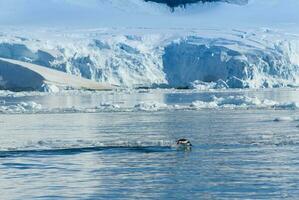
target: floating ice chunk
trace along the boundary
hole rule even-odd
[[[299,108],[299,107],[298,103],[294,102],[278,102],[270,100],[264,99],[266,100],[261,100],[256,97],[238,96],[219,97],[213,96],[210,101],[195,101],[189,106],[192,108],[201,109],[206,108],[204,109],[219,108],[234,108],[232,109],[241,108],[249,108],[258,109],[262,108],[273,109],[295,109]]]
[[[35,113],[43,110],[42,105],[32,101],[28,101],[30,102],[21,102],[14,105],[4,105],[0,106],[0,113],[8,114],[21,113]]]
[[[213,82],[211,82],[209,83],[198,80],[195,81],[191,83],[190,84],[191,88],[193,88],[199,90],[207,90],[215,88],[215,85],[217,85]]]
[[[299,104],[295,102],[285,102],[281,103],[278,103],[272,106],[273,108],[278,109],[289,109],[293,110],[299,108]]]
[[[58,93],[60,91],[59,87],[55,86],[57,85],[51,84],[44,84],[43,83],[42,88],[44,92],[54,93]]]
[[[214,99],[217,103],[218,101],[218,106],[224,106],[228,105],[237,106],[256,106],[261,105],[261,101],[257,98],[255,97],[253,98],[245,96],[231,96],[227,97],[222,97],[220,98],[214,97]]]
[[[196,108],[200,108],[198,109],[205,108],[223,108],[248,107],[260,106],[261,105],[261,101],[260,100],[256,98],[252,98],[245,96],[235,96],[221,97],[219,98],[215,96],[213,96],[211,101],[207,102],[201,101],[196,101],[191,104],[191,107]]]
[[[156,111],[168,109],[168,105],[164,104],[165,103],[153,102],[142,102],[140,103],[135,105],[134,107],[136,110],[143,111]]]
[[[197,100],[189,103],[171,104],[165,103],[163,100],[159,101],[149,101],[141,102],[133,104],[117,104],[113,102],[103,102],[96,106],[83,106],[61,107],[50,108],[33,101],[13,103],[8,101],[8,102],[3,101],[2,104],[0,101],[0,113],[5,114],[40,113],[89,113],[112,112],[137,112],[141,111],[152,112],[162,111],[183,110],[188,111],[192,110],[211,109],[211,110],[218,109],[269,109],[276,110],[274,109],[285,110],[295,110],[299,108],[299,104],[295,102],[278,102],[270,100],[265,99],[261,100],[256,97],[251,97],[239,95],[233,96],[221,96],[223,97],[212,96],[207,100]],[[277,118],[273,121],[277,121],[290,120],[285,118]],[[64,94],[63,92],[58,95]],[[296,120],[295,118],[292,120]]]
[[[217,108],[218,106],[217,102],[213,102],[215,101],[211,102],[197,101],[195,101],[191,103],[190,107],[193,108],[197,109],[201,109],[206,108],[204,109],[209,108]]]
[[[102,110],[100,109],[102,109],[114,111],[119,110],[121,108],[120,105],[111,103],[109,102],[103,102],[99,104],[101,105],[95,108],[98,109]]]
[[[224,81],[221,79],[217,80],[219,81],[213,82],[205,82],[197,80],[191,83],[190,84],[191,88],[199,90],[203,90],[220,89],[225,89],[229,88],[229,86],[226,81]]]
[[[42,105],[32,101],[28,101],[30,102],[22,102],[19,104],[17,105],[21,107],[22,107],[26,110],[40,110],[42,109]]]

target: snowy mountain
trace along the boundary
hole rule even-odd
[[[299,86],[299,32],[296,28],[299,24],[299,2],[295,0],[280,1],[276,0],[252,0],[248,2],[241,1],[201,2],[188,5],[184,8],[177,7],[172,13],[166,5],[155,2],[148,2],[141,0],[91,0],[87,1],[77,0],[46,1],[30,0],[13,0],[9,1],[0,0],[0,22],[2,28],[0,34],[0,58],[4,58],[26,62],[54,69],[103,83],[108,83],[128,87],[137,87],[141,86],[215,88],[264,88],[294,86]],[[67,24],[70,28],[62,28],[61,24]],[[4,24],[15,24],[10,28]],[[45,28],[54,24],[53,28]]]

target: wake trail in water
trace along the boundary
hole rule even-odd
[[[175,144],[171,142],[167,141],[153,143],[131,142],[133,143],[124,142],[121,145],[120,143],[110,144],[84,145],[84,141],[82,144],[74,144],[70,143],[68,144],[62,143],[58,144],[54,142],[46,142],[40,141],[33,145],[29,145],[21,147],[15,147],[3,148],[0,151],[0,158],[11,157],[36,156],[43,156],[47,155],[51,156],[60,155],[70,155],[83,153],[98,152],[109,151],[109,153],[126,153],[130,152],[141,153],[169,152],[170,151],[175,150]]]

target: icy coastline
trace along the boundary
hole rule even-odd
[[[4,33],[0,35],[0,57],[15,60],[26,62],[61,71],[95,81],[132,88],[141,87],[160,87],[197,88],[205,87],[212,88],[262,88],[295,87],[299,86],[299,36],[266,29],[246,30],[212,30],[214,29],[188,31],[184,30],[165,30],[161,33],[150,33],[141,29],[128,29],[123,34],[121,30],[101,29],[103,30],[88,30],[80,32],[58,32],[46,36],[42,34],[29,35],[26,31],[15,35],[11,33]],[[4,83],[5,77],[2,77]]]

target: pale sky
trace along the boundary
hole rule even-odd
[[[182,10],[172,13],[166,7],[151,3],[146,3],[141,0],[0,0],[0,25],[25,26],[49,26],[84,27],[88,26],[95,27],[115,27],[119,26],[132,27],[192,27],[197,28],[203,26],[276,26],[299,26],[299,0],[250,0],[249,5],[243,6],[233,5],[221,3],[219,4],[201,4],[189,6],[186,10]]]

